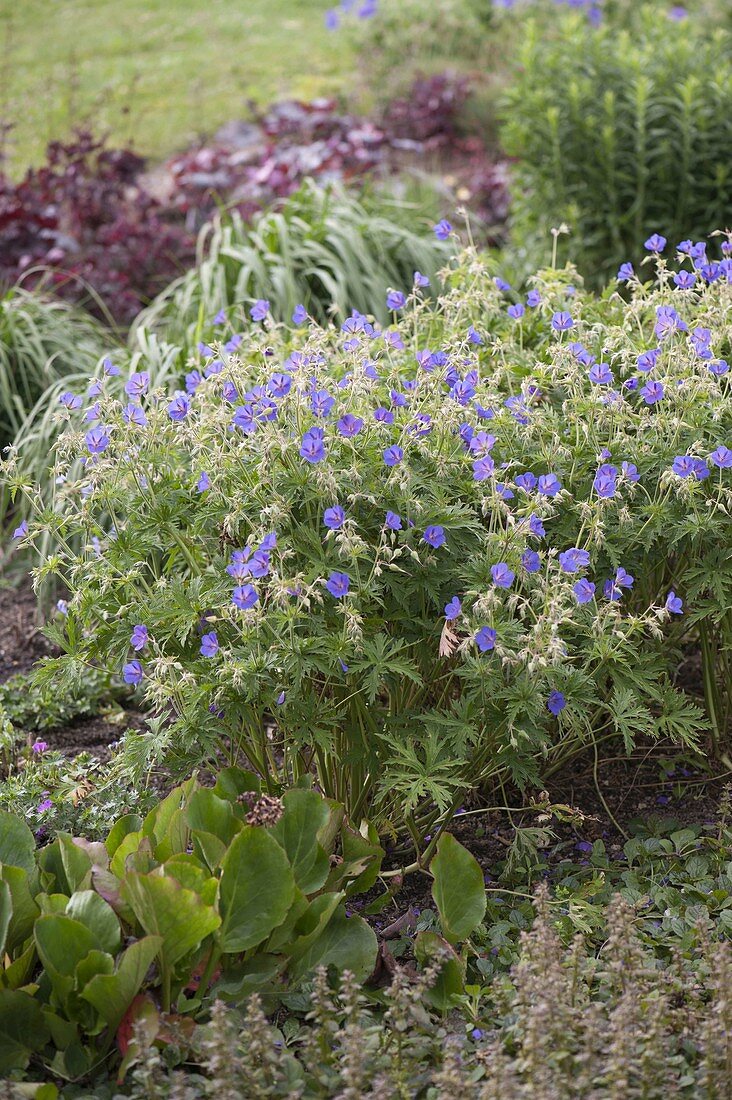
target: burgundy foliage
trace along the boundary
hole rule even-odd
[[[22,276],[26,285],[45,280],[63,297],[85,302],[96,314],[101,312],[88,288],[100,297],[117,322],[123,324],[194,259],[195,230],[220,206],[235,207],[248,217],[294,192],[306,177],[350,181],[375,173],[386,176],[414,163],[449,173],[458,199],[484,222],[490,241],[499,240],[508,212],[506,163],[493,161],[480,139],[461,134],[462,110],[470,92],[467,79],[446,74],[417,78],[409,94],[390,103],[377,122],[341,111],[334,99],[282,100],[248,121],[225,126],[212,144],[178,154],[157,174],[154,197],[143,175],[144,161],[129,150],[112,150],[82,131],[69,143],[52,142],[43,168],[29,170],[19,184],[0,174],[0,284],[10,284]]]
[[[22,277],[26,287],[42,281],[64,298],[85,302],[94,313],[103,315],[88,288],[100,297],[117,322],[127,322],[150,298],[193,260],[194,240],[182,225],[170,220],[168,213],[139,183],[144,161],[129,150],[111,150],[85,132],[79,132],[70,143],[53,142],[48,146],[46,163],[39,169],[30,169],[19,183],[0,174],[0,284],[10,284]]]

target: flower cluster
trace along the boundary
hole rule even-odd
[[[66,464],[84,456],[80,479],[64,468],[55,503],[67,533],[84,536],[82,553],[61,552],[54,563],[70,591],[65,621],[72,661],[98,652],[179,719],[170,732],[176,755],[199,759],[226,737],[262,775],[297,776],[315,767],[320,784],[359,813],[368,800],[390,817],[431,802],[443,808],[467,786],[506,771],[519,781],[538,781],[540,760],[607,726],[625,737],[665,734],[690,742],[705,725],[704,715],[672,684],[673,654],[687,636],[690,609],[715,653],[717,631],[729,628],[732,582],[724,560],[732,496],[729,376],[709,366],[724,361],[732,317],[732,274],[725,265],[725,241],[715,277],[682,291],[666,268],[653,289],[629,277],[629,296],[586,297],[570,272],[537,275],[527,296],[518,295],[470,251],[458,258],[436,309],[423,277],[388,294],[395,321],[386,328],[356,312],[338,329],[317,327],[299,314],[294,330],[272,325],[267,302],[253,302],[249,330],[232,334],[220,318],[192,358],[187,388],[170,398],[141,369],[126,380],[108,371],[93,382],[91,413],[66,394],[59,412],[72,423],[59,448]],[[726,674],[721,657],[706,695],[709,722]]]

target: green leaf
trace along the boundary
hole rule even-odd
[[[377,952],[377,940],[374,932],[363,918],[355,915],[348,917],[342,906],[332,917],[323,932],[291,968],[292,978],[301,978],[322,966],[334,965],[340,970],[346,969],[353,972],[358,980],[363,980],[373,971]]]
[[[12,917],[12,898],[9,886],[6,882],[0,880],[0,959],[4,957],[7,937]]]
[[[29,879],[27,872],[21,868],[5,865],[0,870],[0,880],[7,884],[9,888],[12,902],[12,919],[7,933],[6,948],[12,956],[16,948],[25,943],[28,937],[32,935],[34,921],[39,913],[39,909],[30,892]]]
[[[450,833],[443,833],[438,841],[436,854],[430,865],[430,871],[434,877],[432,895],[439,913],[445,938],[452,943],[466,939],[480,924],[485,914],[487,901],[483,874],[475,858]]]
[[[0,811],[0,864],[23,868],[29,874],[34,870],[36,863],[36,846],[33,834],[25,822],[15,815],[6,811]]]
[[[150,935],[159,936],[161,941],[159,952],[163,966],[171,967],[200,944],[207,936],[218,928],[221,922],[219,916],[211,906],[205,904],[193,891],[185,889],[173,877],[166,877],[156,872],[145,874],[129,872],[121,886],[121,896],[128,902],[141,926]]]
[[[162,939],[158,936],[148,936],[131,945],[120,957],[115,974],[94,976],[81,992],[81,996],[95,1007],[112,1031],[116,1030],[125,1013],[141,988],[150,965],[162,946]]]
[[[232,843],[224,859],[220,884],[220,910],[222,917],[220,940],[223,952],[240,952],[261,943],[285,918],[294,898],[295,881],[293,872],[284,850],[270,834],[260,827],[245,826]]]
[[[287,955],[293,960],[298,959],[314,946],[319,937],[323,934],[343,898],[343,893],[326,894],[315,897],[306,910],[300,916],[293,929],[293,933],[288,942],[281,943],[279,947],[269,944],[270,949],[278,950]],[[279,930],[274,933],[275,937]]]
[[[41,1051],[49,1041],[50,1035],[39,1004],[26,993],[19,991],[0,990],[0,1075],[7,1075],[14,1070],[25,1070],[32,1054]]]
[[[70,898],[66,907],[66,914],[86,926],[95,937],[99,949],[115,956],[121,945],[121,936],[119,920],[111,906],[93,890],[77,892]]]
[[[306,894],[312,893],[322,887],[328,875],[330,867],[328,856],[318,842],[318,834],[330,821],[331,813],[327,803],[316,791],[292,789],[283,796],[284,811],[281,819],[268,831],[286,852],[293,870],[297,886]]]
[[[126,836],[134,832],[142,831],[143,820],[138,814],[128,814],[118,819],[114,824],[106,840],[105,845],[110,858],[113,856]]]
[[[53,914],[41,916],[35,923],[34,934],[37,951],[53,989],[55,997],[60,1004],[65,1006],[75,987],[75,974],[78,964],[96,949],[96,941],[92,932],[81,923],[64,915]]]
[[[442,964],[436,981],[425,993],[425,997],[429,1004],[441,1011],[445,1011],[454,1004],[453,998],[463,992],[464,984],[464,966],[453,948],[436,932],[425,931],[418,934],[415,940],[415,956],[421,967],[440,959]]]
[[[88,889],[90,885],[92,865],[91,860],[86,852],[74,843],[70,835],[61,832],[54,842],[41,850],[38,855],[38,863],[47,878],[47,892],[63,893],[70,897],[75,891]]]
[[[235,820],[231,803],[222,798],[217,797],[210,789],[202,788],[195,792],[190,800],[187,810],[189,829],[211,834],[220,839],[227,848],[241,824]]]

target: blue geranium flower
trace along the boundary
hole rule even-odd
[[[339,599],[343,598],[348,595],[350,584],[350,576],[346,573],[334,571],[329,576],[326,582],[326,587],[328,591],[334,598]]]
[[[475,633],[475,641],[478,647],[481,652],[486,652],[494,649],[497,636],[496,629],[487,626],[483,626]]]

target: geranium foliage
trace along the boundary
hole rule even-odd
[[[597,299],[579,290],[572,270],[540,272],[524,300],[468,250],[455,262],[444,297],[434,304],[422,279],[388,294],[395,322],[384,329],[357,313],[337,329],[316,327],[298,310],[294,328],[272,322],[265,300],[252,303],[250,327],[192,350],[187,391],[164,393],[143,369],[129,378],[101,377],[93,424],[67,404],[70,429],[61,441],[58,471],[65,479],[27,537],[51,529],[61,549],[42,571],[61,575],[71,594],[56,634],[70,654],[45,673],[101,660],[176,720],[128,746],[138,768],[164,755],[182,768],[221,752],[244,757],[267,782],[293,781],[314,770],[323,789],[350,809],[428,829],[434,811],[447,812],[473,786],[501,776],[529,785],[588,739],[665,736],[688,745],[728,728],[732,574],[727,554],[732,470],[728,353],[732,305],[730,260],[709,258],[708,280],[695,272],[689,252],[678,253],[678,272],[654,256],[647,283],[625,270],[629,300],[614,292]],[[702,646],[704,707],[673,684],[678,652],[695,639]]]

